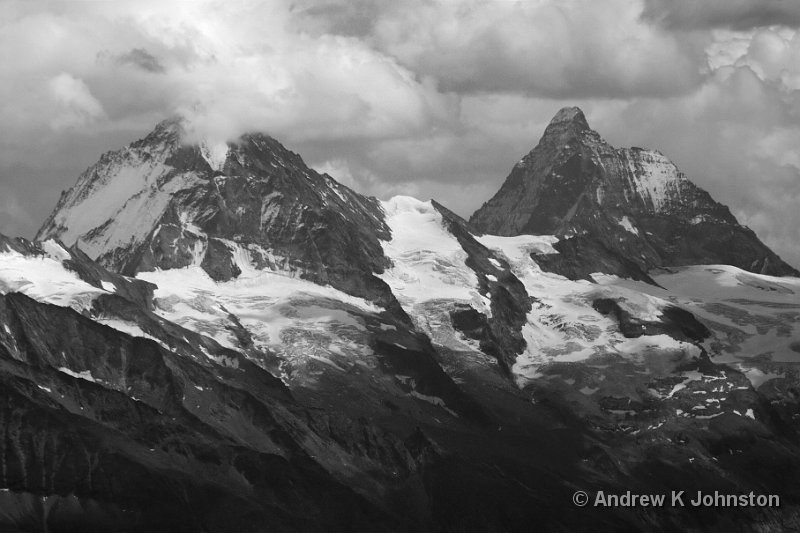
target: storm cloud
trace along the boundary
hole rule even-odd
[[[26,2],[12,0],[0,3],[0,46],[6,59],[0,66],[0,119],[0,232],[31,236],[65,189],[104,152],[142,137],[161,119],[179,112],[189,118],[195,138],[231,139],[247,131],[266,131],[302,155],[307,162],[359,191],[384,198],[397,194],[433,197],[466,217],[496,191],[515,162],[534,146],[552,115],[563,105],[582,106],[591,125],[615,145],[659,148],[696,182],[724,202],[787,260],[800,266],[800,249],[795,228],[800,226],[800,212],[792,207],[800,200],[800,74],[800,9],[790,2],[733,0],[701,2],[656,0],[422,1],[248,1]]]

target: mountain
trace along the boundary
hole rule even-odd
[[[313,171],[268,135],[251,134],[224,145],[187,142],[181,121],[166,121],[144,139],[103,157],[66,193],[34,242],[0,236],[0,529],[11,531],[531,531],[785,530],[800,527],[800,399],[800,278],[771,276],[724,264],[677,266],[650,271],[630,259],[630,276],[601,273],[604,261],[629,259],[587,234],[484,234],[439,203],[400,196],[384,201],[362,196]],[[594,494],[705,492],[779,494],[781,507],[671,508],[575,507],[572,496],[578,489]],[[606,252],[574,280],[551,270],[596,250]]]
[[[516,164],[498,192],[472,215],[470,222],[479,232],[508,236],[528,234],[555,235],[562,239],[557,246],[560,256],[540,260],[544,267],[578,280],[598,271],[646,280],[648,270],[660,267],[699,264],[728,264],[753,272],[778,276],[800,274],[765,246],[750,229],[740,225],[727,207],[713,200],[707,192],[694,184],[667,158],[659,152],[639,148],[615,149],[591,129],[579,107],[561,108],[547,127],[538,145]]]
[[[261,531],[324,531],[354,528],[387,532],[412,527],[350,488],[361,483],[369,487],[368,476],[359,472],[375,469],[369,455],[387,454],[384,468],[415,469],[416,454],[425,454],[426,440],[421,434],[407,445],[356,418],[348,420],[336,410],[326,414],[301,406],[279,379],[208,337],[168,321],[152,312],[154,284],[110,273],[81,254],[52,240],[36,243],[2,237],[0,241],[0,407],[3,463],[0,497],[0,523],[6,531]],[[343,461],[351,479],[343,484]],[[369,439],[360,449],[362,435]]]
[[[388,235],[376,200],[359,195],[326,175],[321,175],[306,166],[301,158],[267,135],[257,134],[245,135],[233,143],[184,143],[185,127],[179,118],[161,122],[152,133],[123,149],[104,154],[97,163],[85,171],[71,189],[63,193],[56,208],[36,235],[37,241],[53,238],[78,247],[93,259],[112,270],[132,276],[139,272],[198,265],[216,281],[225,281],[240,275],[234,256],[250,255],[259,267],[277,268],[379,302],[392,297],[385,286],[371,273],[382,271],[385,265],[379,239]]]
[[[61,196],[58,205],[37,234],[37,240],[56,239],[73,246],[111,271],[152,281],[163,288],[175,288],[175,297],[206,304],[187,317],[183,305],[168,317],[180,323],[197,322],[198,314],[213,316],[213,323],[203,326],[223,345],[240,350],[273,372],[288,372],[287,363],[271,354],[276,346],[285,349],[274,328],[263,328],[263,322],[288,314],[264,315],[264,299],[283,302],[290,310],[302,304],[297,292],[307,291],[306,301],[328,298],[322,308],[338,308],[340,300],[364,310],[385,309],[394,319],[410,326],[411,320],[388,283],[387,271],[397,260],[384,243],[392,239],[384,207],[377,199],[365,197],[306,166],[302,159],[265,134],[247,134],[231,143],[186,142],[186,131],[180,118],[161,122],[149,135],[121,150],[106,153],[79,177],[75,185]],[[485,318],[493,354],[508,369],[521,349],[520,325],[529,304],[519,288],[506,291],[506,278],[490,280],[482,275],[482,291],[517,295],[506,299],[514,304],[514,310]],[[503,271],[489,264],[483,258],[483,266],[493,272]],[[218,291],[214,298],[202,297],[210,291]],[[304,284],[292,278],[314,282]]]

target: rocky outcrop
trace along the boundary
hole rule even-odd
[[[629,312],[621,308],[615,300],[601,297],[593,302],[593,306],[600,314],[613,316],[617,321],[621,332],[628,338],[636,338],[645,335],[654,335],[667,334],[674,339],[699,343],[711,335],[709,329],[690,313],[683,309],[671,306],[665,308],[658,320],[643,320],[635,317]]]
[[[713,200],[708,193],[691,182],[675,165],[659,152],[639,148],[615,149],[590,128],[582,111],[577,108],[564,108],[558,112],[546,129],[538,145],[515,166],[497,194],[473,214],[469,222],[479,231],[496,235],[553,234],[562,238],[562,251],[566,256],[562,262],[543,261],[542,265],[575,279],[582,278],[592,270],[645,280],[647,270],[657,267],[696,264],[730,264],[749,271],[773,275],[799,275],[797,270],[785,263],[759,240],[751,230],[740,225],[727,207]]]
[[[521,333],[521,329],[531,308],[530,298],[523,285],[513,273],[503,258],[494,253],[476,240],[470,232],[466,221],[434,200],[431,205],[442,215],[443,222],[448,231],[457,239],[462,248],[467,254],[465,264],[474,271],[478,279],[478,290],[489,297],[491,316],[487,316],[468,306],[457,306],[450,314],[454,328],[463,332],[466,336],[478,341],[483,352],[497,358],[502,368],[509,372],[518,354],[522,352],[526,345]]]
[[[387,264],[378,241],[388,235],[377,200],[363,196],[307,167],[299,156],[264,134],[248,134],[231,143],[185,145],[181,120],[164,121],[146,137],[121,150],[108,153],[81,175],[74,187],[63,194],[56,207],[37,235],[37,239],[57,238],[76,247],[111,270],[128,275],[157,268],[175,268],[198,264],[215,280],[226,280],[238,276],[242,264],[286,271],[321,284],[327,284],[387,306],[394,302],[390,291],[372,272],[380,273]]]

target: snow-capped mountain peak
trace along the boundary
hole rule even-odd
[[[237,247],[250,247],[257,265],[308,277],[367,298],[386,298],[387,289],[372,273],[381,271],[384,263],[378,236],[386,230],[377,200],[366,198],[307,167],[301,158],[267,135],[258,133],[244,135],[232,143],[204,140],[191,145],[185,141],[185,126],[179,118],[161,122],[149,135],[120,150],[108,153],[80,176],[75,186],[63,194],[55,210],[37,234],[37,239],[56,238],[76,246],[107,267],[131,275],[141,271],[198,265],[216,280],[235,278],[240,272],[234,257]]]
[[[647,271],[655,267],[704,263],[726,263],[745,269],[774,275],[799,274],[769,249],[748,229],[740,225],[727,207],[713,200],[708,193],[690,181],[672,161],[658,151],[638,148],[615,149],[591,128],[579,108],[564,108],[557,113],[537,145],[514,167],[497,194],[473,214],[469,222],[479,231],[499,235],[550,234],[573,238],[560,241],[562,255],[555,264],[545,260],[546,266],[571,277],[585,278],[592,272],[599,271],[645,279]]]

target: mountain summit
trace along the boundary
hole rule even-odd
[[[587,120],[582,110],[577,107],[564,107],[558,111],[549,124],[548,128],[553,135],[558,131],[562,132],[567,131],[574,131],[578,132],[591,130]]]
[[[144,271],[199,265],[215,280],[224,281],[239,276],[236,255],[245,256],[258,267],[278,269],[382,303],[392,300],[387,286],[372,274],[386,267],[379,238],[389,238],[378,200],[361,195],[306,166],[301,158],[264,133],[247,134],[230,143],[186,143],[182,120],[172,119],[161,122],[149,135],[120,150],[104,154],[97,163],[83,173],[72,188],[63,193],[55,209],[39,231],[36,239],[58,238],[69,246],[76,244],[82,251],[109,269],[129,275]]]
[[[599,271],[643,279],[651,268],[694,264],[729,264],[754,272],[773,275],[798,275],[797,271],[783,261],[757,238],[751,230],[740,225],[728,208],[714,200],[707,192],[690,181],[669,159],[659,152],[639,148],[615,149],[590,128],[582,111],[577,106],[560,109],[547,127],[538,145],[517,163],[496,195],[473,214],[469,222],[479,231],[496,235],[553,234],[562,238],[557,248],[561,255],[537,258],[542,266],[573,278],[582,278]]]

